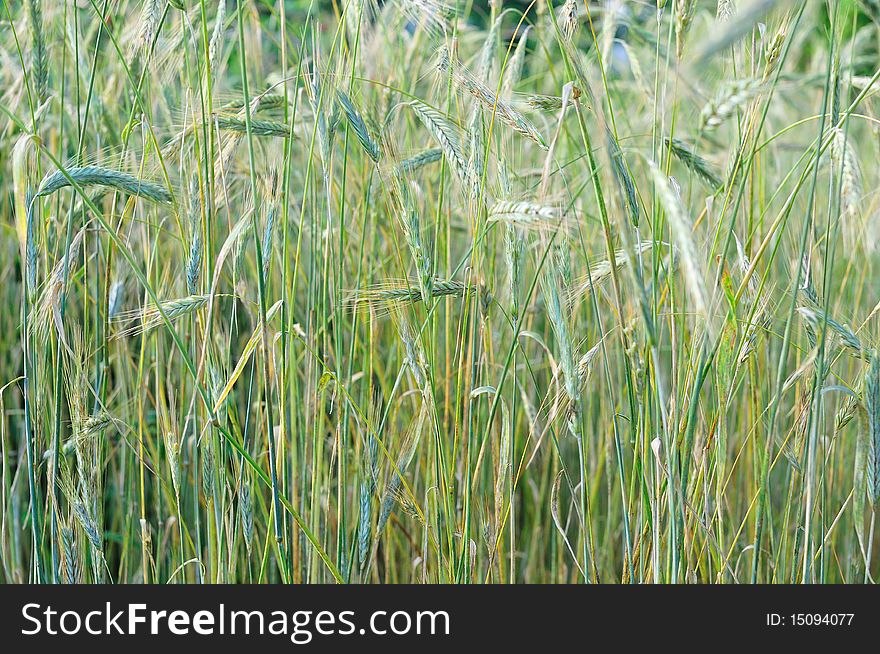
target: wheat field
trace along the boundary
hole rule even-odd
[[[19,583],[872,583],[880,570],[874,515],[880,492],[880,205],[875,191],[880,175],[880,4],[874,0],[581,0],[514,2],[503,0],[0,0],[0,249],[0,581]]]

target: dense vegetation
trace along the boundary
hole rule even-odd
[[[706,582],[864,582],[878,573],[874,512],[880,492],[880,390],[877,178],[880,3],[849,0],[471,2],[342,0],[327,4],[263,0],[2,0],[0,11],[0,189],[0,440],[2,444],[0,579],[9,582]]]

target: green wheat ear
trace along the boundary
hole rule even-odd
[[[269,136],[283,138],[287,138],[290,134],[288,125],[275,121],[259,119],[251,119],[251,133],[256,136]],[[243,134],[247,134],[247,126],[244,119],[228,116],[216,116],[214,120],[217,126],[221,129]]]
[[[708,161],[691,150],[683,141],[673,138],[667,138],[663,141],[675,157],[690,170],[695,173],[702,182],[712,191],[716,191],[722,187],[723,183],[720,176],[714,169]]]
[[[337,90],[337,97],[348,122],[365,151],[376,164],[380,159],[381,155],[378,143],[373,138],[369,132],[366,124],[358,111],[354,106],[346,94],[341,90]]]
[[[48,96],[48,58],[44,32],[42,5],[43,0],[27,0],[28,18],[30,24],[32,40],[32,58],[31,71],[39,102],[44,102]]]
[[[133,175],[123,172],[96,166],[85,166],[56,171],[44,178],[34,197],[47,196],[63,188],[74,185],[83,187],[96,186],[101,186],[114,189],[126,194],[140,197],[159,203],[172,203],[172,195],[162,186],[158,183],[140,179]]]

